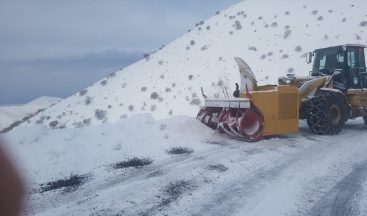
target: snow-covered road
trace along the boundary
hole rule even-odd
[[[53,106],[3,136],[10,154],[14,156],[29,190],[25,210],[27,215],[236,215],[367,215],[367,128],[361,119],[348,121],[343,131],[337,136],[312,136],[304,121],[300,121],[300,133],[291,135],[270,138],[256,143],[248,143],[227,138],[207,128],[193,117],[204,103],[200,95],[203,88],[208,96],[223,97],[223,89],[229,88],[230,93],[240,78],[234,56],[241,57],[250,65],[260,84],[276,84],[279,77],[291,72],[304,77],[312,67],[306,65],[303,53],[319,48],[344,44],[366,44],[367,32],[366,1],[302,0],[249,0],[243,1],[200,22],[185,34],[140,61],[110,75]],[[0,111],[0,118],[4,122],[8,112],[1,117]]]
[[[54,190],[41,193],[36,191],[30,192],[27,213],[31,215],[367,215],[367,129],[362,120],[350,120],[339,136],[316,136],[311,134],[304,122],[301,122],[301,132],[298,134],[268,139],[257,143],[247,143],[226,138],[207,129],[195,121],[189,119],[186,121],[199,131],[197,135],[190,132],[195,139],[187,138],[189,148],[195,152],[178,155],[169,155],[156,160],[150,165],[138,168],[114,169],[109,166],[99,166],[87,173],[82,173],[87,178],[84,184],[72,191]],[[172,134],[169,141],[178,143],[186,141]],[[152,143],[156,143],[153,137]]]

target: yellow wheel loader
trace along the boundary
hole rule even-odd
[[[235,58],[239,68],[241,80],[241,85],[236,84],[236,90],[231,98],[220,99],[207,97],[202,90],[206,105],[199,111],[197,118],[203,123],[213,129],[226,134],[230,137],[247,141],[258,141],[264,137],[299,132],[299,119],[306,119],[309,127],[313,133],[321,135],[335,135],[339,133],[348,119],[363,117],[367,126],[367,83],[365,53],[367,46],[349,44],[339,46],[318,49],[307,54],[307,64],[313,63],[313,68],[309,75],[304,77],[296,77],[293,73],[279,79],[279,85],[272,85],[258,86],[255,76],[247,63],[239,58]]]

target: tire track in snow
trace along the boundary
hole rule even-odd
[[[211,198],[208,199],[198,210],[194,210],[193,215],[235,215],[239,209],[247,209],[248,215],[262,215],[262,214],[252,210],[259,207],[260,209],[269,208],[269,206],[260,206],[261,204],[252,201],[259,193],[264,192],[265,187],[270,189],[268,190],[273,190],[274,186],[281,186],[278,180],[291,179],[300,175],[299,168],[310,166],[310,163],[315,163],[311,158],[317,159],[322,158],[324,154],[330,155],[330,149],[333,149],[337,145],[341,144],[332,139],[322,143],[314,141],[311,147],[290,157],[280,161],[273,161],[271,165],[258,170],[250,177],[244,176],[244,178],[233,182],[224,187]],[[357,134],[358,132],[349,131],[349,133],[342,136],[343,139],[351,138]],[[344,146],[341,148],[336,149],[336,151],[342,151]],[[275,189],[275,193],[279,192],[277,187]],[[299,143],[303,140],[296,139]],[[267,191],[266,193],[270,194],[271,191]],[[283,190],[285,188],[279,188],[279,190]],[[263,201],[264,196],[260,201]]]
[[[251,177],[246,180],[242,181],[236,181],[222,189],[219,193],[215,194],[214,193],[214,197],[208,199],[204,205],[196,212],[192,214],[196,216],[205,215],[231,215],[235,214],[238,209],[238,207],[242,207],[246,205],[246,199],[253,195],[259,190],[278,177],[282,175],[282,170],[294,165],[298,161],[302,160],[305,152],[300,153],[292,157],[277,163],[276,165],[272,165],[258,169]],[[316,152],[314,148],[311,152]]]
[[[326,216],[330,215],[337,216],[342,216],[359,215],[358,202],[360,197],[361,185],[367,178],[367,160],[361,164],[356,167],[349,175],[344,178],[320,199],[320,201],[310,210],[309,215],[314,216]]]

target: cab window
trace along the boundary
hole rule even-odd
[[[340,47],[333,47],[331,48],[323,49],[315,51],[315,60],[312,75],[320,75],[320,73],[324,74],[328,74],[331,75],[335,69],[343,69],[344,56],[342,51]]]
[[[365,62],[365,57],[364,50],[363,48],[359,48],[359,53],[358,51],[359,55],[359,61],[360,59],[359,66],[360,68],[364,68],[366,67]]]
[[[356,67],[356,50],[355,48],[351,48],[351,50],[350,48],[347,55],[348,61],[348,66],[350,69],[354,69],[352,68]]]

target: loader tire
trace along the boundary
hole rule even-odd
[[[344,96],[340,94],[333,92],[322,92],[320,95],[313,98],[309,101],[306,112],[307,122],[310,129],[314,134],[323,135],[335,135],[339,133],[342,129],[347,119],[348,108],[348,104]]]

